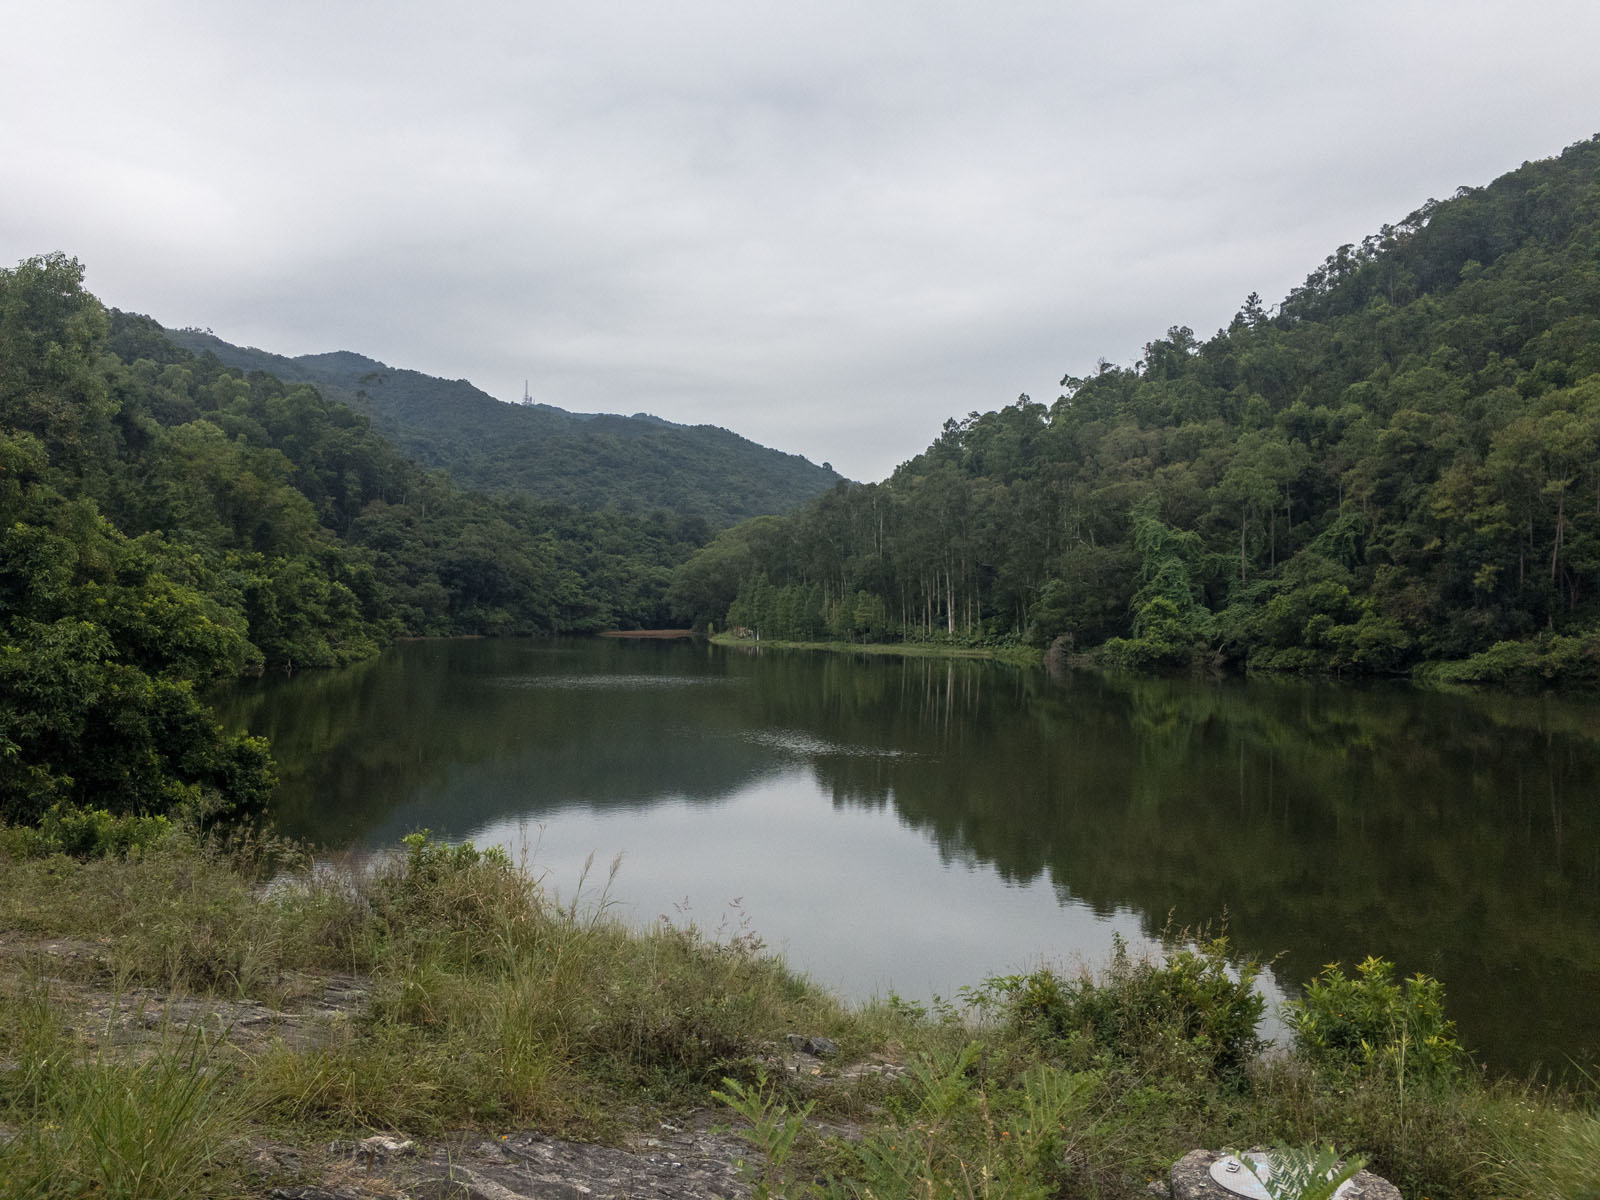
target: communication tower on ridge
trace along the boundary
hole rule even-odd
[[[529,391],[528,380],[525,379],[524,390],[523,396],[520,402],[524,406],[532,406],[534,402]]]

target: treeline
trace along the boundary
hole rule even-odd
[[[1204,342],[1183,326],[1148,344],[1141,362],[1062,380],[1063,394],[1049,407],[1024,397],[1004,409],[947,422],[937,441],[881,485],[839,486],[791,518],[754,520],[723,533],[677,572],[670,596],[678,613],[702,623],[735,623],[767,637],[836,636],[988,643],[1020,641],[1095,650],[1103,661],[1147,669],[1221,661],[1270,669],[1395,672],[1448,662],[1436,672],[1455,679],[1600,676],[1600,137],[1419,210],[1359,244],[1343,246],[1272,310],[1252,294],[1227,328]]]
[[[55,803],[92,804],[123,812],[160,812],[184,802],[224,808],[260,805],[272,786],[270,758],[259,740],[222,735],[195,692],[216,679],[264,669],[334,666],[363,658],[401,634],[553,633],[660,624],[669,574],[708,535],[704,522],[659,513],[644,517],[477,496],[401,457],[359,414],[304,385],[290,385],[263,373],[244,374],[174,346],[150,319],[107,310],[83,288],[80,264],[57,253],[0,272],[0,819],[33,820]]]

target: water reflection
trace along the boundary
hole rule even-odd
[[[278,817],[286,830],[332,844],[385,842],[414,827],[512,840],[542,826],[541,861],[628,849],[623,878],[643,896],[698,890],[714,908],[744,893],[762,896],[758,928],[818,964],[853,955],[904,990],[894,963],[953,962],[966,983],[1037,953],[1095,952],[1116,928],[1154,934],[1168,919],[1195,924],[1229,913],[1235,937],[1294,985],[1327,961],[1378,953],[1443,977],[1465,1039],[1503,1066],[1600,1060],[1600,811],[1600,706],[1551,698],[1469,697],[1303,683],[1145,681],[1013,671],[970,662],[727,653],[703,645],[602,642],[441,642],[408,644],[351,671],[262,682],[223,698],[224,716],[272,737],[283,775]]]

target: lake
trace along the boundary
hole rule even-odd
[[[1269,995],[1291,994],[1324,963],[1378,955],[1440,977],[1463,1040],[1496,1070],[1600,1062],[1600,703],[1585,699],[1440,693],[1326,682],[1146,680],[938,659],[730,650],[691,641],[565,640],[412,641],[348,670],[272,677],[231,688],[216,700],[223,721],[270,737],[282,776],[274,814],[281,830],[331,848],[387,847],[412,829],[508,847],[565,900],[605,904],[635,924],[664,919],[726,937],[752,932],[811,977],[855,999],[892,993],[921,1001],[1042,964],[1103,966],[1116,936],[1146,946],[1167,926],[1195,926],[1224,917],[1237,947],[1273,961]]]

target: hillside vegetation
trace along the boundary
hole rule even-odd
[[[506,405],[463,380],[450,381],[387,365],[348,351],[289,358],[235,346],[197,330],[168,331],[173,340],[199,354],[210,353],[231,367],[268,372],[286,381],[307,382],[370,416],[376,428],[418,463],[445,469],[462,486],[587,508],[615,507],[646,512],[661,508],[720,527],[753,516],[789,512],[842,480],[830,467],[762,446],[720,427],[679,425],[646,415],[576,414],[549,405]]]
[[[265,745],[220,734],[196,693],[213,680],[264,669],[336,666],[369,656],[397,635],[582,632],[661,623],[669,571],[707,536],[704,522],[665,513],[628,515],[475,495],[403,458],[359,414],[304,385],[235,370],[174,346],[148,318],[108,311],[82,288],[82,266],[58,253],[0,272],[0,817],[31,821],[59,802],[159,813],[187,800],[233,808],[259,805],[272,785]]]
[[[753,521],[725,532],[679,570],[670,595],[678,613],[703,623],[733,623],[770,638],[1052,643],[1098,651],[1099,661],[1145,669],[1225,662],[1266,669],[1396,673],[1435,663],[1433,674],[1458,679],[1600,678],[1600,138],[1467,189],[1335,252],[1277,307],[1250,296],[1227,328],[1204,340],[1180,325],[1148,344],[1141,361],[1062,380],[1063,393],[1048,407],[1025,396],[1006,408],[947,422],[937,441],[880,485],[837,487],[794,516]]]

